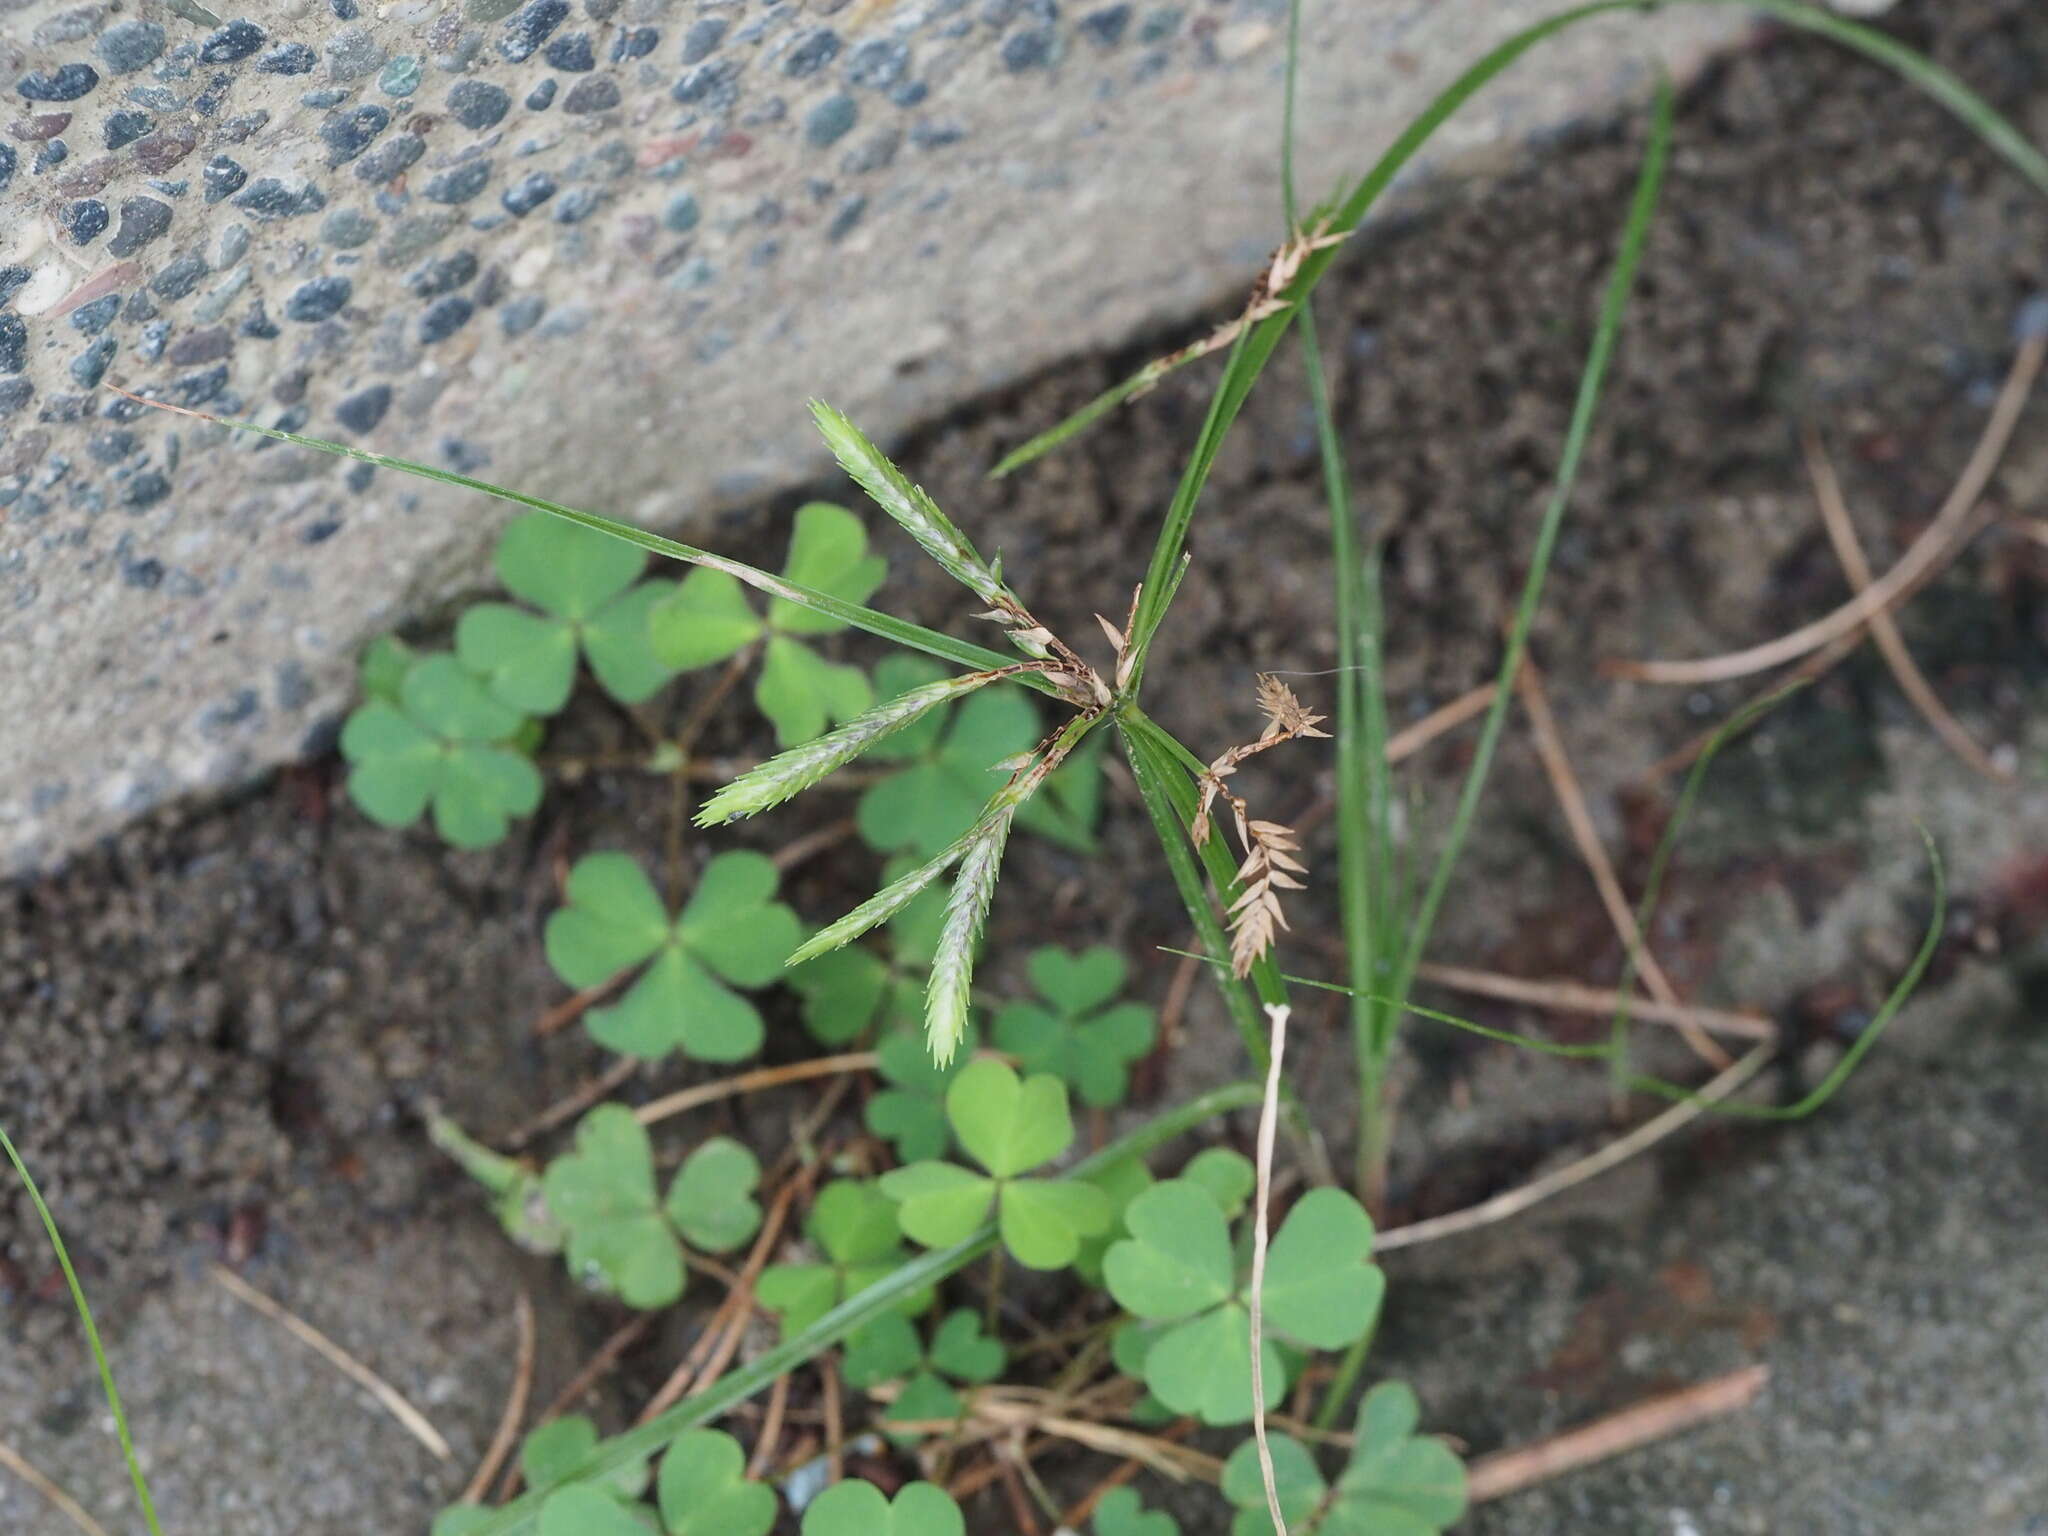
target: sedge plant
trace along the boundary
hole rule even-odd
[[[1105,618],[1107,665],[1037,619],[1020,582],[837,410],[814,405],[817,429],[866,498],[962,588],[985,645],[868,606],[881,574],[851,513],[806,507],[781,573],[461,474],[271,428],[228,425],[506,500],[632,552],[537,572],[515,557],[506,582],[529,606],[496,605],[466,621],[453,657],[376,656],[365,674],[372,715],[343,735],[359,802],[393,826],[431,812],[451,843],[486,844],[535,806],[534,735],[580,663],[626,708],[678,672],[725,662],[730,680],[760,657],[756,698],[784,750],[717,785],[693,818],[706,831],[767,813],[862,760],[893,765],[872,787],[867,834],[901,856],[879,891],[806,937],[749,855],[719,854],[690,901],[667,900],[629,855],[594,852],[578,863],[548,936],[549,958],[571,986],[625,988],[589,1026],[602,1043],[633,1056],[734,1060],[759,1046],[759,1017],[742,996],[784,965],[813,967],[925,904],[920,1078],[897,1051],[889,1081],[902,1098],[876,1122],[907,1158],[894,1173],[827,1185],[806,1222],[819,1262],[769,1268],[760,1295],[784,1320],[778,1343],[618,1436],[563,1438],[550,1480],[500,1508],[444,1516],[465,1536],[578,1536],[701,1529],[700,1507],[732,1508],[724,1529],[755,1529],[767,1509],[712,1423],[783,1375],[842,1345],[865,1377],[970,1389],[1001,1345],[956,1312],[928,1336],[905,1329],[942,1283],[999,1249],[1028,1267],[1094,1272],[1127,1314],[1116,1354],[1160,1406],[1260,1431],[1223,1471],[1239,1532],[1439,1531],[1463,1511],[1463,1473],[1442,1443],[1419,1436],[1413,1394],[1382,1382],[1359,1402],[1351,1457],[1332,1474],[1300,1442],[1265,1435],[1262,1414],[1314,1351],[1347,1350],[1316,1412],[1327,1426],[1349,1401],[1379,1310],[1370,1204],[1385,1162],[1384,1082],[1408,999],[1473,824],[1657,204],[1674,125],[1670,90],[1659,88],[1647,152],[1595,324],[1553,488],[1538,525],[1481,738],[1426,880],[1405,881],[1393,829],[1376,544],[1355,527],[1309,301],[1339,246],[1454,111],[1533,48],[1584,20],[1656,10],[1655,0],[1595,0],[1515,34],[1446,87],[1359,181],[1311,211],[1297,207],[1289,142],[1282,174],[1289,234],[1241,315],[1204,344],[1154,366],[1007,457],[994,472],[1010,474],[1197,356],[1224,355],[1209,408],[1121,623]],[[1282,686],[1262,690],[1263,735],[1214,757],[1199,754],[1143,709],[1145,672],[1189,561],[1188,541],[1221,446],[1268,362],[1291,332],[1303,349],[1330,507],[1339,632],[1334,740],[1340,790],[1338,867],[1359,1082],[1358,1194],[1328,1186],[1313,1129],[1293,1120],[1312,1189],[1266,1242],[1263,1168],[1251,1234],[1232,1235],[1249,1191],[1235,1169],[1213,1163],[1155,1183],[1145,1158],[1214,1117],[1271,1101],[1258,1081],[1232,1082],[1167,1109],[1065,1170],[1071,1095],[1112,1100],[1145,1032],[1085,962],[1040,966],[1041,1004],[995,1024],[1026,1070],[969,1056],[978,1037],[977,953],[1013,831],[1033,820],[1083,846],[1089,791],[1054,790],[1062,772],[1116,738],[1221,996],[1257,1075],[1268,1071],[1267,1018],[1285,1018],[1289,983],[1275,953],[1303,864],[1290,829],[1259,817],[1224,781],[1251,752],[1322,735],[1321,720]],[[566,1155],[541,1173],[439,1133],[488,1185],[507,1226],[630,1304],[661,1305],[685,1285],[690,1255],[744,1244],[761,1218],[744,1149],[704,1142],[662,1193],[639,1124],[609,1105],[592,1112]],[[1929,93],[2045,192],[2048,162],[1966,86],[1885,35],[1795,0],[1690,0],[1743,5],[1855,49]],[[803,1510],[804,1536],[947,1536],[964,1528],[950,1496],[921,1481],[894,1494],[855,1481],[829,1487]],[[840,628],[864,631],[941,664],[876,685],[817,654],[812,640]],[[1028,690],[1058,718],[988,762],[968,712],[1008,690]],[[661,741],[644,766],[688,783],[688,747]],[[640,579],[646,553],[696,568],[678,585]],[[860,964],[819,989],[881,988]],[[943,789],[958,804],[942,828],[925,803]],[[1119,1505],[1110,1523],[1144,1528],[1144,1511]],[[655,1457],[656,1505],[638,1503]]]

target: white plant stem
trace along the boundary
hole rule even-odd
[[[1277,1536],[1288,1536],[1288,1529],[1281,1507],[1268,1436],[1263,1367],[1263,1294],[1269,1238],[1269,1214],[1283,1055],[1290,1007],[1268,1003],[1264,1008],[1270,1022],[1270,1059],[1257,1134],[1255,1208],[1249,1304],[1250,1360],[1254,1434],[1267,1504]]]

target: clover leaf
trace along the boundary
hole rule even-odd
[[[762,1172],[753,1152],[730,1138],[714,1137],[701,1144],[689,1155],[673,1181],[663,1208],[666,1215],[688,1243],[707,1252],[720,1253],[735,1249],[752,1237],[762,1222],[762,1209],[753,1196]]]
[[[961,1309],[947,1315],[935,1330],[928,1353],[928,1360],[933,1368],[963,1383],[979,1385],[994,1381],[1004,1369],[1008,1357],[1002,1343],[984,1333],[981,1319],[972,1309]]]
[[[1100,1286],[1102,1282],[1102,1261],[1110,1246],[1130,1235],[1124,1224],[1124,1216],[1132,1200],[1152,1186],[1154,1177],[1142,1159],[1127,1156],[1086,1175],[1086,1180],[1101,1189],[1109,1203],[1111,1220],[1103,1231],[1084,1240],[1074,1264],[1077,1273],[1092,1285]]]
[[[1143,1378],[1157,1399],[1176,1412],[1197,1414],[1208,1424],[1239,1423],[1251,1416],[1249,1318],[1240,1269],[1224,1213],[1206,1187],[1185,1179],[1162,1182],[1132,1201],[1123,1218],[1132,1236],[1110,1247],[1102,1266],[1110,1294],[1136,1318],[1173,1325],[1160,1332],[1143,1355]],[[1276,1407],[1285,1389],[1288,1363],[1276,1341],[1283,1338],[1316,1349],[1337,1348],[1362,1336],[1376,1318],[1384,1291],[1384,1275],[1370,1262],[1373,1228],[1365,1212],[1348,1194],[1321,1188],[1298,1200],[1269,1247],[1263,1302],[1266,1337],[1262,1345],[1266,1407]]]
[[[969,1309],[950,1313],[935,1330],[928,1350],[920,1342],[914,1325],[901,1314],[887,1314],[864,1327],[849,1340],[843,1370],[849,1386],[865,1390],[896,1379],[904,1382],[883,1420],[883,1425],[957,1419],[963,1408],[953,1384],[982,1385],[999,1377],[1007,1358],[1001,1343],[983,1334],[980,1319]],[[898,1440],[915,1439],[914,1435],[892,1434]]]
[[[675,670],[693,670],[724,660],[756,642],[765,641],[754,700],[775,727],[778,743],[785,747],[816,737],[831,722],[842,722],[870,707],[874,695],[859,668],[827,662],[801,639],[845,629],[845,623],[783,599],[771,599],[765,617],[756,613],[734,576],[700,566],[648,611],[648,634],[655,656]],[[853,603],[863,602],[883,580],[887,562],[867,553],[866,529],[851,511],[824,502],[799,508],[783,573],[788,579]]]
[[[996,1044],[1028,1070],[1050,1072],[1071,1085],[1083,1103],[1100,1109],[1121,1103],[1129,1088],[1129,1067],[1152,1049],[1157,1032],[1153,1009],[1133,1002],[1104,1007],[1121,989],[1126,973],[1125,961],[1114,949],[1099,945],[1073,954],[1053,946],[1038,949],[1026,966],[1034,985],[1050,1007],[1028,1002],[1011,1003],[998,1012],[994,1027]]]
[[[567,1230],[566,1252],[572,1272],[602,1281],[630,1306],[646,1309],[669,1305],[681,1295],[685,1276],[681,1252],[657,1198],[651,1146],[646,1131],[623,1105],[603,1105],[587,1114],[578,1127],[573,1150],[553,1160],[542,1178],[542,1192],[551,1211]]]
[[[1224,1147],[1211,1147],[1197,1154],[1182,1170],[1180,1178],[1197,1184],[1207,1191],[1225,1216],[1233,1219],[1242,1213],[1255,1188],[1256,1174],[1253,1163],[1241,1154]]]
[[[874,1183],[841,1179],[824,1187],[806,1218],[805,1234],[823,1257],[815,1262],[773,1265],[762,1272],[755,1293],[763,1307],[780,1315],[785,1338],[803,1330],[841,1301],[894,1272],[908,1257],[902,1246],[896,1206]],[[930,1303],[930,1288],[921,1288],[897,1304],[905,1314],[920,1311]]]
[[[638,862],[621,852],[594,853],[578,861],[567,881],[568,906],[550,916],[544,933],[547,956],[558,977],[574,988],[593,987],[632,967],[646,967],[617,1004],[588,1011],[585,1026],[600,1044],[626,1055],[658,1060],[677,1048],[696,1059],[728,1063],[754,1053],[764,1037],[761,1015],[731,987],[762,987],[781,975],[783,959],[802,938],[799,922],[789,908],[771,900],[780,879],[772,862],[756,852],[736,851],[719,855],[706,866],[688,903],[673,920]]]
[[[414,662],[397,685],[396,697],[374,696],[350,714],[340,737],[340,748],[351,767],[347,783],[351,797],[370,819],[395,829],[412,825],[431,804],[437,831],[453,847],[482,848],[503,839],[511,818],[530,815],[539,803],[543,781],[532,763],[513,745],[526,721],[517,710],[501,702],[451,656],[435,655]],[[391,687],[387,668],[376,683],[384,691]]]
[[[899,1031],[884,1038],[878,1048],[878,1073],[890,1085],[871,1097],[864,1111],[864,1123],[870,1132],[893,1143],[899,1158],[908,1163],[937,1158],[945,1151],[950,1135],[943,1101],[946,1091],[977,1050],[976,1033],[970,1026],[955,1057],[944,1067],[935,1064],[921,1035]]]
[[[778,1504],[772,1488],[745,1478],[745,1453],[732,1436],[719,1431],[697,1429],[684,1431],[672,1442],[661,1463],[657,1483],[657,1500],[669,1536],[765,1536],[775,1522]]]
[[[1021,689],[993,686],[970,695],[957,708],[939,708],[869,748],[868,757],[904,766],[866,788],[856,808],[856,823],[864,840],[881,852],[909,851],[925,859],[935,855],[970,827],[1004,781],[996,766],[1036,746],[1042,734],[1037,713]],[[1099,758],[1083,748],[1018,810],[1018,823],[1077,851],[1093,852],[1092,829],[1099,803]],[[885,659],[875,670],[876,692],[884,700],[940,679],[944,671],[920,658],[900,655]]]
[[[921,1161],[883,1176],[883,1191],[902,1202],[900,1218],[905,1234],[930,1248],[963,1241],[995,1208],[1003,1244],[1020,1263],[1035,1269],[1058,1269],[1074,1261],[1083,1238],[1108,1229],[1111,1206],[1101,1189],[1085,1181],[1022,1177],[1066,1151],[1074,1136],[1064,1083],[1046,1074],[1022,1080],[1004,1063],[985,1059],[971,1062],[952,1080],[946,1095],[947,1116],[962,1147],[987,1171],[981,1175],[949,1162]]]
[[[542,1506],[537,1524],[538,1536],[655,1536],[654,1529],[627,1507],[601,1490],[586,1484],[571,1484],[549,1495]]]
[[[405,675],[418,659],[418,653],[396,636],[387,634],[373,639],[365,649],[359,661],[359,686],[365,700],[376,699],[398,706]]]
[[[519,1458],[521,1472],[531,1489],[542,1492],[568,1485],[597,1449],[601,1438],[595,1424],[583,1415],[571,1415],[546,1422],[528,1434],[522,1443]],[[614,1502],[634,1500],[647,1485],[647,1468],[643,1461],[634,1461],[588,1486],[607,1495]]]
[[[712,1138],[693,1152],[676,1175],[665,1202],[657,1202],[651,1143],[644,1128],[623,1105],[603,1105],[589,1112],[579,1125],[573,1149],[551,1162],[539,1184],[549,1215],[566,1233],[567,1260],[573,1272],[601,1282],[630,1306],[646,1309],[669,1305],[683,1292],[684,1264],[677,1233],[705,1251],[722,1252],[743,1244],[759,1225],[762,1212],[750,1195],[760,1176],[754,1154],[727,1138]]]
[[[506,588],[539,611],[496,602],[473,605],[457,624],[456,647],[463,664],[485,680],[498,698],[531,714],[548,715],[559,711],[569,698],[580,652],[605,691],[627,705],[644,701],[666,682],[673,672],[654,656],[647,637],[650,610],[675,589],[667,580],[635,584],[646,564],[645,553],[624,541],[540,511],[514,519],[501,536],[494,563]]]
[[[1180,1536],[1180,1526],[1172,1516],[1162,1511],[1144,1511],[1137,1491],[1126,1486],[1109,1490],[1096,1504],[1093,1521],[1094,1536]]]
[[[1375,1386],[1360,1403],[1350,1459],[1333,1487],[1326,1484],[1310,1453],[1286,1435],[1270,1437],[1282,1512],[1292,1530],[1311,1536],[1435,1536],[1463,1516],[1467,1503],[1466,1472],[1458,1457],[1439,1440],[1415,1435],[1420,1409],[1413,1391],[1405,1383],[1387,1382]],[[1222,1477],[1222,1492],[1241,1509],[1232,1526],[1233,1536],[1273,1536],[1254,1442],[1246,1442],[1227,1460]]]
[[[1290,1531],[1307,1536],[1329,1488],[1311,1453],[1291,1436],[1276,1432],[1269,1435],[1269,1446],[1274,1468],[1275,1493]],[[1231,1536],[1275,1536],[1255,1441],[1242,1444],[1225,1463],[1220,1490],[1238,1510],[1231,1527]]]
[[[901,1490],[892,1502],[874,1484],[863,1481],[847,1481],[833,1485],[820,1494],[805,1511],[800,1536],[965,1536],[965,1522],[956,1504],[942,1489],[929,1482],[912,1483]]]

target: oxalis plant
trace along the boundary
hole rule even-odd
[[[1456,108],[1542,41],[1591,18],[1656,9],[1648,0],[1599,0],[1518,32],[1448,86],[1361,179],[1321,206],[1297,205],[1290,158],[1298,14],[1291,18],[1281,182],[1288,234],[1239,315],[1203,342],[1156,362],[996,466],[1012,474],[1176,369],[1221,354],[1221,378],[1128,606],[1086,637],[1056,634],[1028,606],[1028,572],[1008,573],[840,413],[818,404],[816,425],[866,498],[960,585],[985,645],[866,606],[883,577],[858,515],[820,502],[797,513],[780,573],[448,471],[268,428],[227,424],[523,505],[497,552],[508,601],[471,607],[446,653],[381,642],[363,660],[363,702],[342,733],[352,799],[392,828],[427,820],[455,847],[487,846],[538,806],[550,777],[610,768],[667,778],[677,810],[664,860],[597,848],[576,859],[544,937],[550,965],[581,996],[592,1038],[628,1059],[739,1062],[765,1033],[751,994],[787,980],[821,1046],[873,1046],[817,1065],[879,1075],[862,1117],[896,1166],[861,1157],[770,1179],[748,1148],[716,1136],[669,1153],[650,1132],[705,1096],[592,1107],[544,1165],[495,1152],[438,1116],[431,1133],[483,1187],[507,1233],[630,1309],[667,1308],[704,1277],[732,1286],[735,1343],[750,1300],[776,1319],[776,1341],[609,1438],[579,1417],[536,1426],[520,1451],[518,1497],[444,1511],[435,1536],[764,1536],[788,1511],[804,1536],[958,1536],[961,1457],[1062,1423],[1073,1440],[1186,1474],[1158,1424],[1220,1437],[1219,1511],[1235,1535],[1426,1536],[1455,1524],[1467,1502],[1463,1468],[1398,1381],[1358,1387],[1385,1293],[1371,1212],[1385,1161],[1387,1072],[1403,1018],[1475,1026],[1408,1001],[1489,771],[1661,186],[1672,132],[1672,98],[1663,90],[1481,734],[1434,865],[1414,890],[1399,878],[1383,684],[1377,546],[1354,522],[1309,303],[1343,240]],[[1241,739],[1193,749],[1142,708],[1147,662],[1174,603],[1203,489],[1225,437],[1272,355],[1291,338],[1300,347],[1324,463],[1340,641],[1332,709],[1263,678]],[[1021,827],[1086,850],[1100,792],[1090,767],[1114,737],[1254,1074],[1166,1108],[1076,1160],[1074,1110],[1117,1106],[1157,1027],[1112,952],[1041,950],[1028,963],[1032,994],[991,1000],[976,983],[977,954],[1011,834]],[[1351,996],[1359,1097],[1353,1188],[1341,1187],[1285,1084],[1288,895],[1311,877],[1298,837],[1236,791],[1243,762],[1333,752],[1339,789],[1337,876],[1349,977],[1326,985]],[[721,848],[688,881],[680,839],[684,812],[706,835],[857,774],[856,827],[890,861],[876,894],[814,931],[782,898],[773,861]],[[841,1387],[867,1396],[874,1429],[771,1482],[719,1422],[751,1398],[815,1367],[835,1416]],[[2048,163],[1964,85],[1883,34],[1792,0],[1692,0],[1737,4],[1853,48],[1929,93],[2044,192]],[[1122,1486],[1062,1510],[1025,1455],[979,1463],[1058,1524],[1104,1536],[1175,1536],[1177,1522]],[[644,747],[606,764],[550,762],[546,729],[584,673],[646,733]],[[1012,1271],[1074,1272],[1090,1295],[1058,1379],[1041,1385],[1021,1362],[1048,1344],[1011,1297]],[[781,752],[754,765],[709,763],[695,749],[708,712],[749,677]],[[1707,1104],[1716,1111],[1794,1118],[1819,1106],[1870,1048],[1925,969],[1943,920],[1936,906],[1923,946],[1868,1030],[1814,1093],[1794,1105]],[[1217,1116],[1258,1110],[1255,1158],[1212,1146],[1156,1174],[1150,1161]],[[1630,1090],[1697,1101],[1696,1089],[1629,1071],[1624,1013],[1608,1046],[1567,1047],[1484,1029],[1529,1048],[1596,1057]],[[867,631],[912,654],[866,674],[819,647],[840,630]],[[676,677],[719,668],[676,729],[648,713]],[[1647,906],[1712,753],[1710,744],[1679,796],[1644,899]],[[55,1225],[46,1215],[124,1439],[127,1426]],[[851,1477],[853,1449],[914,1463],[916,1476]],[[1305,1191],[1283,1203],[1273,1174],[1283,1127]],[[1302,1434],[1271,1432],[1266,1415],[1292,1393],[1308,1405]],[[648,553],[694,568],[679,583],[645,577]],[[981,1263],[982,1307],[962,1306],[956,1276]]]

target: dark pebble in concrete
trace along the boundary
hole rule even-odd
[[[555,194],[557,183],[545,172],[533,171],[502,193],[501,202],[505,209],[516,216],[523,216]]]
[[[827,98],[812,108],[805,118],[805,136],[813,146],[824,147],[836,142],[854,127],[858,114],[857,104],[851,96],[841,93]]]
[[[564,113],[581,115],[609,110],[618,106],[621,100],[621,92],[615,80],[608,76],[594,76],[577,82],[563,100]]]
[[[530,58],[569,14],[569,7],[565,0],[532,0],[529,4],[505,22],[505,34],[498,42],[498,52],[509,62],[518,63]]]
[[[858,45],[849,56],[845,70],[845,79],[856,87],[885,91],[894,87],[903,79],[909,68],[911,55],[907,44],[895,39],[872,39]]]
[[[166,39],[165,28],[152,22],[133,20],[118,23],[102,33],[95,45],[95,52],[111,72],[118,74],[132,73],[149,65],[162,53]]]
[[[309,45],[299,42],[288,42],[268,51],[258,61],[256,67],[259,72],[282,76],[295,76],[309,73],[318,61],[318,55]]]
[[[783,68],[786,75],[796,78],[802,78],[816,73],[830,63],[840,52],[842,45],[837,33],[827,28],[820,28],[811,32],[790,48],[783,61]]]
[[[160,298],[174,302],[189,295],[210,270],[204,258],[196,252],[188,251],[175,257],[161,268],[150,283],[151,288]]]
[[[465,285],[475,277],[479,269],[478,259],[472,252],[462,251],[424,263],[405,278],[406,285],[414,294],[422,298],[438,297]]]
[[[379,383],[361,390],[343,399],[335,408],[336,419],[345,429],[359,434],[369,432],[382,420],[391,402],[392,390],[391,385]]]
[[[506,336],[516,337],[532,329],[540,320],[545,310],[545,299],[538,295],[522,295],[505,303],[500,311],[501,326]]]
[[[457,294],[438,299],[425,310],[420,317],[418,334],[422,344],[433,344],[445,339],[466,324],[474,312],[473,302],[467,297]]]
[[[360,155],[390,123],[390,113],[377,104],[364,104],[344,113],[338,113],[325,120],[320,129],[320,137],[328,146],[328,163],[330,167],[338,166]]]
[[[75,329],[86,335],[95,335],[111,324],[119,309],[121,299],[119,294],[108,294],[80,306],[71,313],[70,322]]]
[[[1049,66],[1054,52],[1055,34],[1049,26],[1019,31],[1006,38],[1001,49],[1001,56],[1004,66],[1014,74]]]
[[[474,131],[482,131],[494,126],[503,119],[510,106],[510,96],[501,87],[482,80],[461,80],[450,88],[446,100],[449,111],[460,124]]]
[[[261,220],[270,221],[317,211],[325,206],[325,196],[318,187],[309,182],[295,189],[274,178],[262,178],[252,183],[233,198],[233,205],[246,211]]]
[[[104,232],[111,220],[105,204],[96,199],[81,199],[65,206],[59,216],[65,231],[74,244],[83,246],[90,243]]]
[[[725,18],[703,17],[693,22],[685,33],[681,62],[687,66],[699,63],[715,50],[724,37],[728,24]]]
[[[96,87],[100,79],[98,72],[89,65],[81,62],[72,62],[52,71],[35,71],[22,76],[15,86],[20,95],[31,101],[65,102],[79,99]]]
[[[247,183],[247,173],[239,163],[225,155],[217,155],[208,161],[202,172],[202,181],[205,201],[209,204],[215,203],[237,192]]]
[[[457,204],[468,201],[484,188],[489,179],[491,168],[489,160],[475,160],[441,173],[430,180],[421,194],[430,200],[445,204]]]
[[[154,123],[146,113],[131,109],[123,109],[110,114],[103,126],[104,144],[109,151],[117,150],[141,138],[150,132]]]
[[[27,326],[21,318],[11,313],[0,313],[0,374],[16,374],[25,370],[27,359]]]
[[[352,294],[352,281],[345,276],[328,275],[307,281],[295,289],[286,301],[285,314],[291,320],[309,323],[328,319],[341,310]]]
[[[1125,3],[1106,7],[1083,16],[1078,23],[1080,32],[1098,46],[1109,48],[1121,42],[1127,31],[1132,14],[1132,8]]]
[[[202,62],[213,64],[233,62],[253,54],[264,42],[265,34],[262,28],[245,20],[235,20],[210,35],[201,47],[199,56]]]
[[[595,68],[596,59],[589,33],[578,32],[563,35],[552,40],[545,49],[545,60],[550,67],[568,73],[585,73]]]
[[[383,185],[401,174],[424,156],[426,147],[423,139],[412,133],[397,134],[365,155],[356,163],[355,176],[372,185]]]
[[[71,360],[69,366],[69,375],[78,388],[90,390],[98,386],[117,351],[117,342],[114,336],[103,336]]]
[[[558,88],[558,81],[550,77],[541,81],[530,91],[525,99],[525,106],[532,111],[544,111],[552,104]]]
[[[120,224],[108,247],[111,254],[124,258],[133,254],[163,235],[171,225],[173,214],[169,205],[154,198],[134,197],[123,201],[120,212]]]

